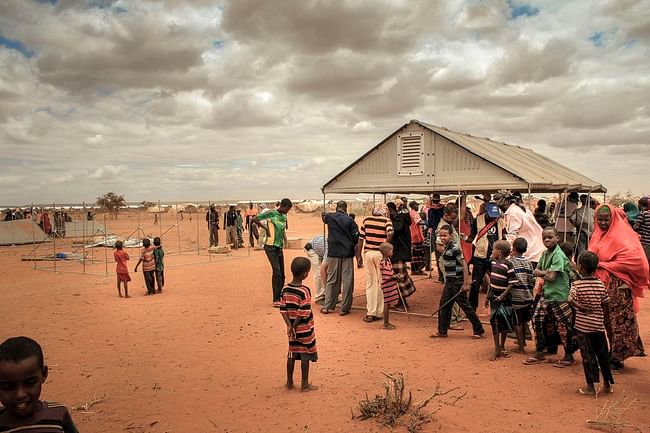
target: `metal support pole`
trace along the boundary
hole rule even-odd
[[[181,240],[179,223],[178,214],[178,205],[176,204],[175,212],[176,216],[176,222],[177,232],[179,251],[179,255],[182,255],[182,249]]]
[[[105,275],[108,275],[108,253],[106,249],[107,247],[108,249],[107,240],[107,231],[106,210],[103,215],[104,215],[104,243],[105,263]]]
[[[36,250],[35,233],[35,229],[34,206],[32,201],[30,210],[31,214],[32,227],[33,243],[33,260],[34,258],[33,267],[35,271],[37,269],[36,262]]]
[[[54,232],[53,239],[54,262],[54,272],[56,272],[57,266],[56,247],[56,239],[57,231],[55,226],[53,232]],[[55,203],[53,203],[52,209],[56,210]]]
[[[199,202],[197,201],[197,211],[196,220],[197,238],[196,236],[197,242],[197,255],[200,255],[200,232],[199,215],[200,205],[198,205]]]
[[[86,236],[86,223],[87,217],[86,219],[87,212],[86,214],[85,200],[82,205],[82,227],[83,233],[82,237],[84,246],[82,250],[82,258],[83,272],[85,275],[86,271],[86,245],[88,244]]]
[[[564,237],[563,242],[567,242],[567,231],[566,233],[567,227],[567,217],[568,197],[568,190],[565,189],[564,196]]]
[[[162,241],[162,216],[160,200],[158,202],[158,213],[159,217],[158,220],[160,235]]]

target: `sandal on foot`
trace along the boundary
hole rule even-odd
[[[374,320],[373,316],[365,316],[363,320],[365,322],[370,323],[374,321]]]
[[[320,313],[325,314],[329,314],[335,311],[333,310],[332,310],[325,308],[321,308]]]
[[[453,325],[450,325],[448,328],[448,330],[457,331],[463,331],[464,329],[463,327],[457,324]]]
[[[589,396],[595,396],[597,392],[593,391],[592,391],[585,387],[582,388],[579,388],[577,391],[579,394]]]
[[[511,350],[512,353],[523,354],[525,353],[525,349],[521,349],[517,347],[512,349]]]
[[[430,338],[446,338],[449,336],[446,334],[434,333],[430,335]]]
[[[485,332],[481,334],[473,334],[471,338],[474,339],[485,339],[487,338]]]
[[[510,358],[511,356],[510,352],[506,350],[504,350],[500,352],[500,357],[506,358]]]
[[[553,363],[553,367],[559,368],[563,368],[574,365],[575,364],[575,360],[566,360],[563,359],[556,361]]]
[[[546,359],[537,357],[536,356],[532,356],[522,362],[524,363],[522,364],[528,365],[532,365],[546,362]]]

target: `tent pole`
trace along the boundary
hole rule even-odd
[[[85,200],[82,205],[82,219],[83,241],[84,247],[82,250],[82,256],[83,272],[85,275],[86,271],[86,250],[85,246],[87,245],[86,230],[86,219]]]
[[[323,215],[326,211],[326,192],[325,194],[323,190]],[[326,239],[326,233],[325,224],[324,222],[322,223],[323,231],[324,242],[326,242],[325,237]]]
[[[34,206],[32,201],[30,210],[31,216],[32,225],[33,245],[33,256],[34,260],[33,265],[35,271],[36,269],[36,250],[35,233],[35,229],[34,224],[35,226],[34,210]]]
[[[179,251],[179,255],[182,255],[182,251],[181,240],[179,223],[178,216],[178,210],[177,206],[178,206],[176,203],[176,210],[175,208],[176,214],[176,222],[177,232]]]
[[[106,251],[107,245],[107,227],[106,214],[106,210],[104,213],[104,242],[105,262],[105,275],[108,275],[108,252]]]
[[[528,184],[528,206],[530,209],[531,205],[532,197],[531,190],[531,186],[529,182]],[[534,208],[533,209],[534,211]]]
[[[197,201],[197,213],[196,217],[197,231],[197,238],[196,236],[197,242],[197,255],[200,255],[200,234],[199,215],[200,205],[198,204],[199,202]]]
[[[564,237],[563,242],[567,242],[567,231],[566,233],[567,225],[567,216],[568,196],[568,190],[565,189],[564,196]]]
[[[54,233],[53,238],[54,266],[54,272],[56,272],[57,265],[56,250],[56,239],[57,233],[56,226],[52,232]],[[54,204],[53,202],[52,209],[56,212],[55,202]],[[51,221],[54,222],[54,215]]]
[[[159,213],[158,214],[159,216],[158,221],[159,225],[160,237],[162,238],[163,233],[162,232],[162,212],[159,211],[161,210],[160,199],[158,202],[158,209]],[[162,242],[162,239],[161,240]]]
[[[210,216],[211,206],[212,204],[210,200],[208,202],[208,223],[209,235],[208,242],[210,245],[208,249],[209,262],[213,261],[212,260],[212,254],[210,250],[210,247],[212,247],[211,242],[211,238],[210,238],[212,235],[211,231]],[[218,234],[218,228],[219,228],[217,223],[217,236]],[[218,247],[218,241],[217,243],[216,247],[217,245]]]

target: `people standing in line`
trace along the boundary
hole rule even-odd
[[[570,192],[565,201],[563,200],[556,209],[557,211],[556,215],[554,215],[555,219],[555,226],[559,233],[561,243],[562,242],[568,242],[575,243],[576,236],[575,232],[576,228],[569,218],[578,207],[579,197],[577,192]]]
[[[155,277],[157,288],[156,293],[160,294],[163,290],[165,282],[164,275],[164,251],[162,246],[160,237],[155,237],[153,241],[154,248],[155,272]]]
[[[343,201],[338,201],[335,212],[322,214],[322,221],[328,226],[328,238],[327,281],[325,295],[325,302],[320,313],[327,314],[333,312],[335,308],[339,290],[342,290],[342,303],[340,309],[340,315],[348,315],[352,306],[354,283],[354,267],[353,258],[355,257],[359,236],[358,226],[347,213],[347,203]]]
[[[320,269],[327,260],[327,238],[322,235],[317,235],[313,237],[305,244],[304,249],[310,261],[314,278],[315,288],[314,302],[320,305],[324,304],[325,298],[325,289],[326,273],[324,279]]]
[[[145,237],[142,241],[143,246],[139,260],[135,267],[134,272],[137,272],[139,265],[141,264],[147,292],[146,295],[151,295],[155,294],[155,277],[156,265],[154,255],[155,248],[151,245],[151,240]]]
[[[494,243],[501,239],[504,228],[504,223],[498,206],[493,201],[485,204],[484,213],[478,215],[476,219],[476,233],[468,239],[474,246],[474,253],[471,261],[472,267],[472,283],[469,294],[469,301],[473,308],[477,309],[479,305],[479,293],[486,274],[490,269],[490,258],[492,254]]]
[[[441,202],[440,194],[435,193],[431,195],[431,204],[427,212],[427,225],[429,229],[428,236],[429,234],[431,249],[432,247],[436,261],[436,269],[438,269],[438,282],[444,282],[442,272],[440,271],[441,267],[439,261],[440,253],[436,246],[435,239],[436,241],[436,233],[439,227],[440,222],[444,214],[444,206]]]
[[[402,201],[398,208],[395,202],[391,202],[387,203],[389,214],[393,227],[393,235],[390,243],[394,246],[393,256],[391,258],[393,270],[397,277],[398,287],[401,293],[401,298],[398,307],[408,308],[407,298],[415,292],[416,288],[408,272],[408,263],[412,260],[411,251],[411,235],[410,228],[411,222],[406,203]]]
[[[364,219],[360,230],[359,243],[357,250],[357,262],[359,267],[365,267],[366,273],[366,296],[367,310],[364,321],[369,323],[381,319],[385,305],[383,300],[381,264],[382,256],[380,249],[381,244],[392,241],[393,231],[393,226],[391,220],[387,217],[388,213],[388,209],[386,205],[382,203],[373,210],[372,216],[369,216]]]
[[[229,205],[229,209],[224,215],[224,225],[223,227],[226,233],[226,245],[232,245],[232,248],[236,250],[239,248],[239,244],[237,236],[237,215],[235,205]]]
[[[452,241],[459,247],[462,256],[463,252],[461,245],[461,237],[455,225],[457,224],[458,216],[458,207],[453,203],[447,203],[444,208],[443,212],[443,216],[438,225],[435,231],[435,240],[436,250],[440,255],[444,251],[445,245],[439,236],[439,232],[441,228],[448,225],[452,229],[450,234]],[[451,321],[448,329],[458,331],[462,331],[463,329],[459,324],[462,319],[461,311],[459,305],[454,302],[451,307],[452,311]],[[438,260],[438,272],[444,282],[445,272],[444,260]]]
[[[605,393],[612,393],[614,381],[611,369],[611,363],[606,335],[606,327],[611,327],[611,321],[609,315],[609,295],[604,283],[596,278],[594,274],[598,266],[598,258],[596,254],[586,251],[579,256],[578,267],[582,278],[572,283],[568,301],[575,310],[575,327],[583,365],[586,387],[577,389],[581,395],[596,395],[598,391],[595,384],[600,382],[600,372],[603,377],[603,389]]]
[[[411,201],[409,204],[409,214],[411,221],[410,228],[412,255],[411,268],[412,274],[417,274],[421,275],[426,273],[423,270],[425,266],[425,258],[424,237],[422,231],[420,214],[418,212],[419,206],[416,201]]]
[[[577,238],[575,248],[575,256],[576,260],[582,252],[586,251],[588,247],[588,243],[593,233],[594,228],[595,214],[594,210],[590,207],[590,197],[583,193],[580,198],[581,207],[577,208],[570,217],[571,222],[576,228]]]
[[[115,242],[114,246],[116,250],[114,253],[114,260],[116,263],[117,288],[119,297],[129,298],[128,289],[128,282],[132,280],[129,274],[128,267],[127,263],[130,258],[128,253],[123,250],[123,242],[119,240]],[[121,288],[122,283],[124,286],[124,296],[122,295]]]
[[[640,211],[633,228],[640,236],[640,241],[644,249],[647,260],[650,264],[650,211],[648,207],[648,197],[642,197],[638,202],[638,206]]]
[[[637,233],[631,228],[623,210],[604,203],[596,209],[596,225],[588,249],[597,255],[599,260],[598,267],[595,273],[596,277],[604,283],[609,293],[611,325],[608,336],[610,346],[612,369],[621,371],[624,366],[624,361],[630,357],[645,355],[643,343],[640,337],[636,313],[639,307],[638,298],[644,297],[644,293],[649,287],[649,266]]]
[[[260,227],[264,230],[266,235],[264,249],[272,269],[272,278],[271,278],[273,297],[273,307],[279,308],[282,289],[285,282],[284,257],[283,252],[285,234],[287,218],[287,214],[292,207],[291,199],[285,198],[280,201],[276,209],[264,212],[252,218],[252,223]]]
[[[467,266],[462,256],[460,246],[454,242],[452,232],[452,227],[447,224],[439,228],[437,236],[440,243],[443,247],[441,254],[441,259],[445,272],[445,283],[439,304],[438,321],[438,332],[431,335],[432,338],[445,338],[451,322],[452,316],[452,308],[455,302],[465,313],[473,328],[473,338],[478,339],[482,339],[486,338],[484,329],[475,311],[469,303],[467,296],[471,282]]]
[[[219,242],[219,225],[220,217],[215,205],[211,204],[207,212],[205,218],[208,225],[209,235],[209,239],[210,247],[218,246]]]

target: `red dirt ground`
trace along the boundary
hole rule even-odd
[[[469,324],[446,340],[433,340],[428,337],[436,322],[431,318],[394,316],[397,331],[383,331],[378,324],[363,323],[364,310],[357,310],[345,317],[315,313],[319,360],[312,368],[311,381],[321,388],[311,394],[284,390],[286,337],[279,311],[271,307],[270,268],[263,251],[243,250],[208,261],[207,256],[167,254],[165,294],[145,298],[142,274],[132,273],[131,299],[119,299],[116,294],[112,262],[109,277],[33,270],[34,263],[19,260],[33,247],[0,247],[2,339],[17,335],[29,335],[42,343],[51,373],[42,397],[74,406],[105,395],[105,399],[91,408],[91,413],[72,412],[81,432],[202,432],[370,432],[389,431],[373,421],[351,420],[351,412],[363,396],[383,392],[381,372],[403,372],[416,400],[426,399],[438,383],[445,389],[456,387],[468,394],[453,407],[443,407],[433,423],[424,426],[422,432],[587,432],[586,419],[593,419],[606,400],[620,399],[622,395],[642,400],[627,412],[624,419],[650,432],[650,414],[647,397],[650,386],[650,360],[636,357],[626,362],[626,373],[616,376],[615,394],[594,399],[578,395],[575,390],[584,383],[581,365],[558,370],[550,365],[524,366],[522,355],[489,363],[492,340],[471,341]],[[412,299],[412,311],[433,312],[441,287],[420,276]],[[323,230],[318,217],[291,213],[289,237],[309,238]],[[109,225],[115,233],[129,233],[135,226],[134,215],[125,215]],[[355,305],[364,306],[364,270],[356,270]],[[650,346],[650,322],[647,300],[640,314],[642,337]],[[168,250],[174,250],[178,238],[176,229],[162,239]],[[87,269],[104,273],[103,248],[94,251],[98,264]],[[59,263],[58,270],[82,271],[80,263]],[[287,269],[291,259],[303,250],[285,250]],[[190,250],[197,246],[184,232],[182,242]],[[160,230],[148,219],[144,229],[155,234]],[[186,219],[180,224],[188,234],[195,225]],[[46,254],[52,245],[39,246],[37,254]],[[133,250],[130,270],[134,267],[138,256]],[[203,245],[208,231],[201,232]],[[52,266],[46,262],[38,262],[38,266]]]

